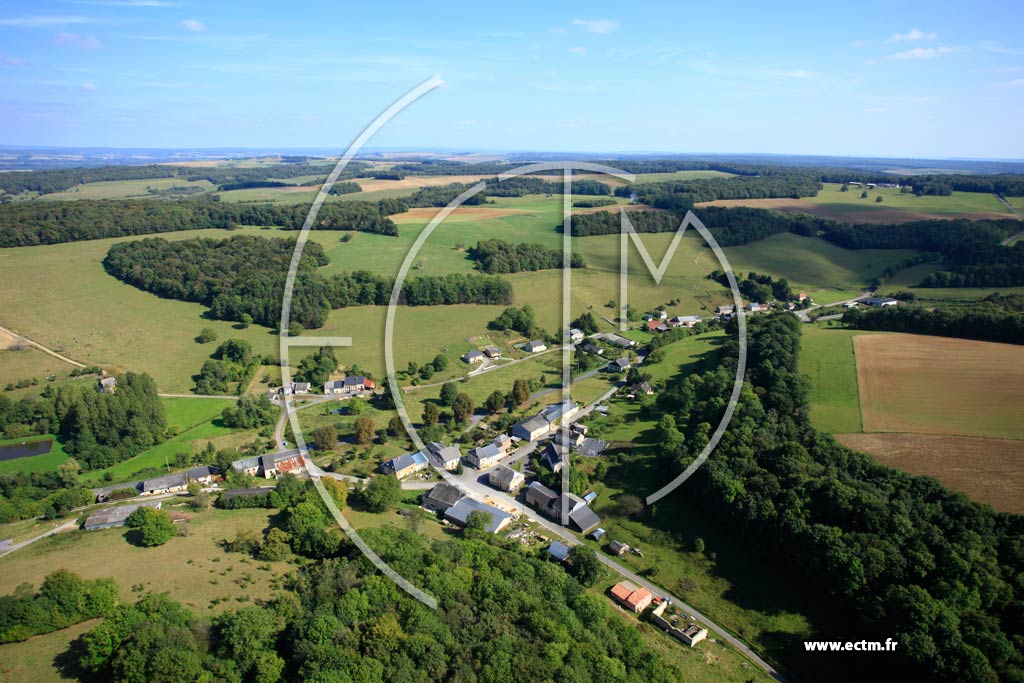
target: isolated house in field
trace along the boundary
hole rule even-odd
[[[570,343],[576,344],[584,340],[585,334],[581,329],[575,328],[570,328],[568,331],[568,336]]]
[[[487,346],[483,349],[483,353],[489,358],[494,359],[502,357],[502,351],[498,348],[494,346]]]
[[[613,333],[603,333],[597,337],[611,344],[623,348],[632,348],[637,346],[637,342]]]
[[[126,505],[100,510],[90,515],[83,524],[83,528],[88,531],[123,526],[131,514],[136,510],[142,507],[149,507],[155,509],[161,509],[162,505],[160,501],[142,503]]]
[[[461,454],[458,447],[454,445],[446,446],[438,442],[431,442],[426,445],[426,455],[430,463],[437,467],[450,471],[455,471],[458,467],[461,458]]]
[[[645,396],[650,396],[654,394],[654,391],[649,382],[645,381],[627,388],[626,398],[630,399],[634,399]]]
[[[481,362],[486,358],[483,352],[476,350],[472,350],[464,354],[461,358],[464,362],[472,364]]]
[[[437,512],[442,512],[453,506],[464,497],[463,493],[456,487],[444,482],[440,482],[423,495],[421,499],[421,505],[429,510]]]
[[[583,351],[596,355],[601,356],[605,353],[605,349],[592,343],[587,343],[582,347]]]
[[[551,426],[549,421],[542,415],[536,415],[521,422],[513,426],[511,432],[513,436],[526,441],[534,441],[543,436],[549,431]]]
[[[142,495],[156,495],[177,492],[186,490],[188,484],[188,480],[185,473],[179,473],[142,481]]]
[[[610,592],[613,598],[620,604],[627,609],[635,613],[639,614],[650,605],[653,600],[653,594],[648,590],[644,588],[639,588],[630,582],[624,581],[617,584],[611,588]]]
[[[873,297],[864,300],[863,303],[868,306],[875,307],[880,307],[895,306],[899,303],[897,299],[889,297]]]
[[[206,485],[213,483],[215,480],[220,478],[219,471],[213,467],[206,465],[202,465],[189,469],[186,473],[189,482],[197,482]]]
[[[428,464],[427,458],[420,452],[404,454],[383,462],[380,467],[381,472],[385,474],[393,474],[396,478],[401,479],[426,468]]]
[[[547,350],[547,346],[545,342],[540,340],[531,341],[524,345],[524,350],[530,353],[538,353]]]
[[[715,308],[715,313],[721,316],[732,316],[735,311],[735,306],[731,305],[722,305]]]
[[[467,525],[470,515],[476,512],[481,512],[488,516],[489,520],[484,530],[490,533],[497,533],[509,525],[512,518],[511,514],[494,507],[467,497],[466,496],[445,511],[444,515],[447,520],[462,527]]]
[[[534,481],[526,489],[525,501],[529,506],[542,513],[550,517],[555,517],[558,513],[558,505],[559,495],[539,482]]]
[[[489,473],[488,478],[490,485],[502,491],[512,493],[519,489],[525,482],[525,477],[522,473],[504,465],[500,465]]]
[[[809,297],[808,296],[805,292],[799,292],[797,296],[798,301],[802,302]]]
[[[559,541],[553,541],[547,549],[547,554],[553,559],[559,562],[564,562],[570,557],[570,547]]]
[[[117,381],[116,377],[106,377],[99,380],[98,388],[101,393],[109,393],[111,394],[116,392],[117,385]]]

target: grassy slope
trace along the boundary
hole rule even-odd
[[[930,273],[944,269],[942,264],[929,263],[916,266],[900,271],[878,291],[882,294],[889,294],[900,291],[910,291],[916,294],[917,298],[925,303],[947,301],[980,300],[996,292],[1004,294],[1024,293],[1024,287],[961,288],[924,288],[916,286]]]
[[[783,233],[746,245],[728,248],[724,250],[735,273],[745,274],[750,271],[769,274],[775,277],[786,277],[794,288],[806,290],[816,303],[828,303],[855,296],[887,267],[916,254],[914,250],[850,250],[841,248],[816,237],[808,238],[789,233]],[[709,270],[717,267],[717,263],[710,251],[705,251],[698,260]]]
[[[47,454],[39,456],[0,461],[0,475],[18,471],[32,473],[56,470],[68,458],[61,445],[54,439],[51,450]],[[45,435],[22,438],[6,439],[0,440],[0,445],[19,443],[26,441],[37,441],[54,438],[54,435]]]
[[[812,424],[815,428],[831,433],[853,433],[863,431],[855,359],[852,337],[863,332],[853,330],[812,325],[804,325],[799,363],[801,371],[811,379],[809,394]]]
[[[105,181],[88,183],[71,188],[69,190],[42,195],[39,199],[43,201],[55,201],[85,199],[111,199],[144,198],[153,197],[147,191],[148,187],[157,190],[165,190],[175,187],[195,187],[207,192],[215,187],[208,180],[189,181],[184,178],[158,178],[154,179],[111,181]]]
[[[892,188],[877,188],[867,190],[869,198],[861,199],[860,195],[863,188],[850,187],[849,191],[842,193],[840,184],[826,183],[823,189],[814,197],[804,198],[802,201],[825,208],[839,216],[874,210],[896,209],[953,216],[965,213],[1006,213],[1006,209],[992,194],[984,193],[954,192],[950,196],[902,194],[900,190]],[[876,196],[883,196],[883,203],[876,203]]]

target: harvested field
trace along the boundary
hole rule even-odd
[[[964,493],[972,499],[989,505],[1001,512],[1024,513],[1024,441],[928,434],[839,434],[836,438],[849,448],[870,454],[880,462],[912,474],[930,476],[938,479],[951,490]]]
[[[446,218],[445,222],[453,222],[486,220],[510,216],[534,214],[539,212],[509,208],[500,208],[465,206],[461,206],[452,211]],[[403,213],[391,216],[392,220],[399,224],[404,223],[426,223],[433,219],[441,209],[440,207],[422,207],[411,209]]]
[[[629,212],[647,210],[652,210],[653,207],[642,204],[619,204],[615,205],[609,205],[597,207],[579,208],[572,208],[573,215],[582,214],[596,213],[604,211],[617,211],[621,208]]]
[[[1002,219],[1013,217],[1007,213],[991,212],[965,212],[954,215],[924,211],[918,211],[867,204],[860,210],[852,210],[848,209],[836,210],[832,205],[812,203],[804,199],[780,198],[721,200],[696,203],[695,208],[710,206],[737,207],[742,206],[776,210],[794,213],[804,213],[842,222],[896,224],[920,220],[935,219],[965,218],[973,220],[994,219]]]
[[[361,186],[363,192],[371,192],[381,190],[392,190],[399,189],[414,190],[424,187],[431,187],[448,185],[454,183],[474,183],[480,180],[491,176],[467,175],[448,175],[444,176],[407,176],[401,180],[385,180],[370,178],[356,178],[352,180]]]
[[[1020,407],[1024,398],[1024,346],[907,334],[869,334],[854,337],[860,400],[864,430],[868,432],[906,432],[979,436],[1024,440],[1024,420],[1020,419]]]

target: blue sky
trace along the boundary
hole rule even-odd
[[[962,3],[900,2],[813,3],[803,8],[770,3],[515,3],[253,2],[145,0],[0,1],[0,144],[25,145],[152,147],[312,147],[342,150],[370,119],[408,89],[437,73],[446,83],[402,114],[370,143],[375,147],[487,150],[742,152],[884,156],[1024,158],[1024,4],[1015,1]]]

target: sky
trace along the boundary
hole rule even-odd
[[[239,147],[344,149],[374,117],[412,87],[436,74],[446,83],[404,111],[369,143],[377,148],[500,151],[820,154],[898,157],[1024,158],[1024,2],[931,2],[767,3],[763,2],[573,3],[519,1],[512,3],[301,2],[134,0],[0,1],[0,144],[24,146],[183,148]]]

